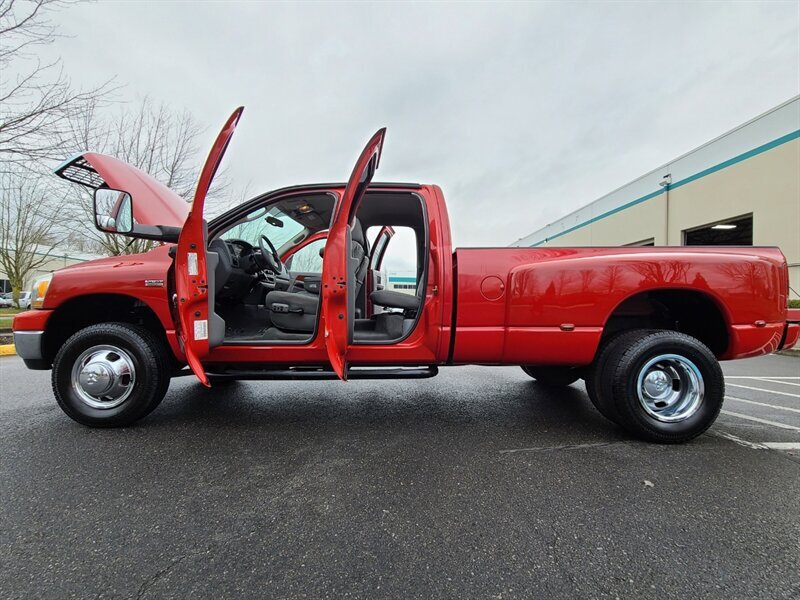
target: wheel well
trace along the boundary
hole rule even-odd
[[[673,330],[688,334],[704,343],[718,357],[726,352],[729,342],[729,332],[723,313],[713,299],[701,292],[689,290],[653,290],[636,294],[619,304],[606,323],[603,333],[603,339],[618,332],[638,328],[653,328]]]
[[[164,345],[165,350],[169,348],[164,328],[158,317],[148,305],[133,297],[120,294],[94,294],[73,298],[58,307],[48,320],[43,343],[44,359],[51,364],[60,348],[68,338],[81,329],[91,325],[107,322],[122,322],[143,326],[154,334]]]

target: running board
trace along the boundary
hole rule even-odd
[[[207,376],[218,379],[269,380],[337,380],[338,376],[330,368],[314,367],[292,367],[284,369],[247,370],[239,369],[222,369],[218,371],[206,371]],[[347,372],[347,379],[352,380],[415,379],[424,379],[433,377],[438,374],[438,366],[421,366],[419,367],[350,367]]]

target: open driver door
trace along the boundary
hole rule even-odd
[[[321,316],[327,353],[333,369],[340,379],[347,380],[347,349],[352,340],[355,303],[355,287],[352,283],[351,269],[352,225],[358,206],[378,167],[386,129],[382,127],[369,141],[357,161],[341,198],[336,207],[324,251],[321,293]]]
[[[202,169],[189,214],[181,230],[174,261],[176,308],[179,321],[176,328],[178,337],[188,364],[196,376],[205,386],[211,387],[200,360],[208,354],[211,347],[221,342],[224,335],[224,323],[213,311],[213,286],[210,286],[207,247],[207,228],[203,213],[206,196],[244,108],[239,106],[232,114],[217,137]]]

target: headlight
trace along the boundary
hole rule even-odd
[[[52,274],[48,274],[35,280],[31,292],[31,308],[42,308],[43,306],[47,291],[52,278]]]

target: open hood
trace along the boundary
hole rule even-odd
[[[99,188],[109,188],[129,192],[133,201],[133,219],[140,225],[182,227],[190,210],[189,203],[173,191],[146,173],[114,157],[95,153],[87,152],[70,159],[55,170],[56,175],[64,179],[95,190]]]

